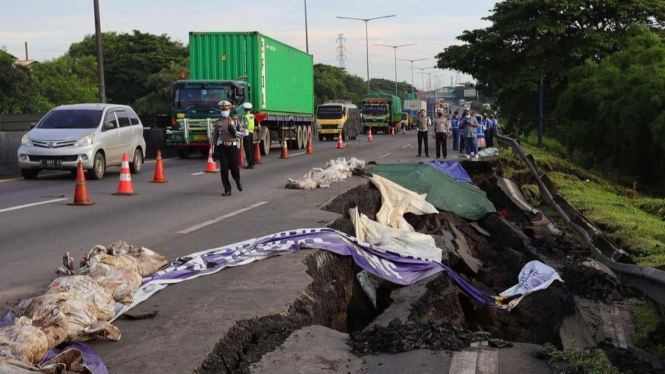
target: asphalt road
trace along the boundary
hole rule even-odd
[[[172,259],[186,254],[288,229],[325,226],[338,216],[318,209],[323,203],[363,181],[360,177],[316,191],[288,190],[284,188],[287,178],[302,176],[313,167],[324,167],[328,160],[338,157],[354,157],[382,162],[416,162],[426,160],[415,158],[416,132],[403,136],[375,135],[373,143],[367,143],[364,136],[343,150],[336,149],[336,142],[314,142],[314,155],[306,155],[303,150],[290,152],[291,159],[282,160],[276,147],[255,170],[240,170],[245,191],[224,198],[219,174],[202,174],[206,161],[203,157],[186,160],[170,159],[164,162],[167,184],[151,184],[155,163],[147,163],[141,174],[132,176],[136,196],[115,196],[120,168],[109,169],[103,181],[88,181],[89,198],[97,204],[88,207],[66,205],[72,200],[75,185],[70,173],[41,177],[37,180],[0,180],[0,317],[8,304],[41,292],[55,276],[54,270],[61,265],[61,257],[67,250],[77,260],[92,246],[120,240],[154,249]],[[193,370],[235,320],[283,311],[310,282],[299,254],[264,261],[253,265],[226,270],[216,275],[183,283],[167,288],[137,308],[160,310],[157,319],[144,321],[117,321],[123,335],[120,342],[97,341],[93,343],[113,372],[187,372]],[[250,210],[236,214],[240,210],[253,206]]]

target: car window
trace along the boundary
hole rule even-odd
[[[90,129],[98,127],[102,115],[102,111],[98,110],[61,109],[60,110],[55,109],[48,113],[44,118],[39,121],[38,128],[49,129]]]
[[[118,118],[119,124],[121,128],[130,126],[130,121],[125,110],[115,110],[115,113]]]
[[[139,119],[135,113],[131,110],[128,110],[127,113],[129,117],[131,125],[133,126],[141,124]]]
[[[108,111],[105,117],[104,124],[104,126],[102,128],[103,131],[112,130],[110,129],[106,129],[106,124],[108,123],[112,123],[114,126],[114,128],[118,128],[118,123],[117,119],[115,115],[112,111]]]

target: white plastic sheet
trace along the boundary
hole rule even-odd
[[[511,310],[526,296],[530,293],[548,288],[554,281],[563,281],[558,273],[553,268],[538,261],[534,260],[526,264],[522,269],[518,278],[518,284],[501,293],[500,295],[507,298],[516,297],[508,303],[508,309]]]
[[[350,216],[355,228],[355,236],[359,239],[373,245],[377,246],[379,250],[389,251],[404,256],[411,256],[419,259],[423,259],[437,262],[441,262],[442,258],[442,251],[438,249],[432,236],[416,232],[397,229],[392,228],[383,224],[373,221],[363,214],[359,214],[357,207],[349,210]]]
[[[287,183],[286,188],[299,189],[304,189],[308,190],[317,188],[329,188],[331,184],[346,180],[351,175],[353,170],[365,167],[365,161],[352,158],[348,161],[342,157],[328,161],[325,169],[317,168],[311,170],[301,178],[293,179],[289,178]]]
[[[412,213],[417,215],[430,214],[435,214],[439,212],[433,205],[426,201],[426,194],[421,195],[405,188],[387,179],[375,174],[371,179],[372,183],[378,188],[381,193],[382,199],[382,206],[380,210],[377,214],[377,222],[387,225],[393,228],[408,231],[415,232],[415,229],[402,217],[407,213]]]
[[[491,147],[492,148],[487,148],[482,150],[478,152],[478,155],[483,158],[488,157],[496,156],[499,154],[499,150],[497,148]]]

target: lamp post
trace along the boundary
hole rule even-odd
[[[304,0],[304,4],[305,20],[306,41],[306,52],[309,53],[308,35],[308,31],[307,12],[307,0]]]
[[[104,77],[103,50],[101,31],[100,19],[99,4],[98,0],[94,0],[94,9],[95,29],[96,51],[97,58],[98,76],[99,102],[104,103],[106,102],[105,83]]]
[[[366,51],[367,71],[367,84],[368,92],[370,92],[370,85],[369,68],[369,64],[368,41],[368,22],[373,20],[385,18],[395,17],[395,15],[387,15],[389,16],[385,16],[370,18],[363,18],[345,17],[337,16],[338,19],[347,19],[363,21],[365,22],[366,30]]]
[[[410,43],[412,44],[395,45],[391,45],[375,44],[376,46],[389,47],[394,49],[395,70],[395,96],[398,96],[397,71],[397,60],[396,53],[397,49],[403,47],[416,45],[418,43]]]
[[[411,62],[412,81],[412,91],[415,87],[414,82],[414,70],[413,63],[417,61],[421,61],[428,60],[428,58],[423,58],[414,60],[403,59],[399,59],[397,60],[403,61],[407,61]],[[414,92],[413,92],[414,94],[416,93]]]

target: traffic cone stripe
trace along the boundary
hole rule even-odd
[[[131,178],[130,175],[126,174],[124,174],[124,171],[121,171],[120,180],[123,181],[127,181],[131,182]]]
[[[129,165],[126,152],[123,155],[123,160],[121,168],[121,172],[119,180],[118,189],[114,195],[135,195],[136,193],[134,192],[129,170]]]

